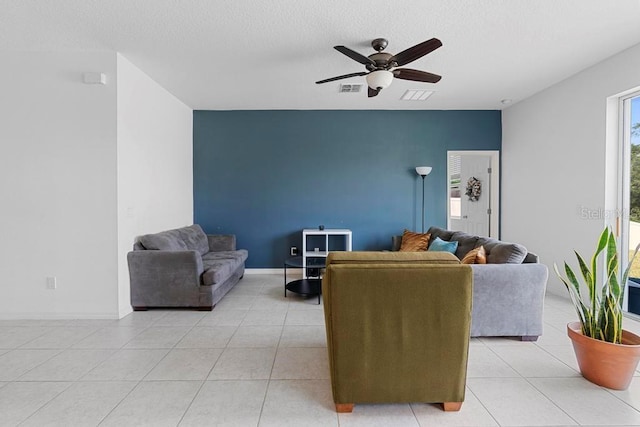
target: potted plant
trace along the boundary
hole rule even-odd
[[[624,289],[631,265],[638,251],[637,247],[622,277],[619,276],[619,257],[614,233],[606,227],[601,234],[595,252],[588,265],[579,253],[575,252],[579,266],[583,284],[579,281],[577,276],[568,264],[564,263],[565,277],[559,273],[558,268],[554,263],[555,272],[566,286],[578,316],[579,322],[572,322],[567,325],[567,332],[572,342],[581,373],[587,380],[611,389],[624,390],[628,388],[640,358],[640,337],[622,329]],[[599,266],[605,266],[603,273],[598,270]],[[604,255],[604,265],[601,260],[600,254]]]

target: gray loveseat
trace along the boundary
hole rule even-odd
[[[432,226],[428,231],[432,241],[437,237],[446,241],[458,241],[458,247],[455,254],[460,260],[472,249],[483,246],[486,252],[487,264],[473,264],[473,298],[471,332],[471,337],[506,336],[519,336],[522,340],[535,341],[543,333],[543,312],[544,298],[548,276],[548,269],[544,264],[540,264],[536,255],[528,252],[522,245],[504,242],[491,238],[475,236],[459,231],[452,231]],[[399,250],[402,236],[394,236],[393,241],[393,250]]]
[[[134,310],[145,310],[152,307],[190,307],[208,311],[243,277],[248,251],[243,249],[237,250],[235,235],[206,235],[198,224],[192,226],[140,236],[134,245],[134,250],[127,255],[130,276],[131,304]]]

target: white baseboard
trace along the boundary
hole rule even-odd
[[[125,312],[119,317],[119,313],[0,313],[0,320],[72,320],[76,319],[81,320],[117,320],[131,313],[131,311]],[[246,275],[274,275],[283,276],[284,272],[284,268],[252,268],[244,270]],[[293,279],[302,277],[302,268],[287,268],[287,278],[291,277]]]
[[[0,313],[0,320],[117,320],[120,318],[118,314],[92,313]]]

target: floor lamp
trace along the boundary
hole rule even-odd
[[[424,211],[425,207],[425,203],[424,180],[427,175],[431,172],[432,168],[433,167],[425,166],[420,166],[415,168],[416,172],[422,177],[422,227],[422,233],[424,233],[424,221],[425,215]]]

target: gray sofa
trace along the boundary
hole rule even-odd
[[[220,300],[243,276],[248,252],[242,248],[237,251],[235,235],[206,235],[200,226],[196,224],[191,226],[138,237],[133,249],[127,256],[130,276],[131,304],[134,310],[144,310],[157,307],[189,307],[204,310],[211,310]]]
[[[458,241],[458,247],[455,254],[460,260],[472,249],[483,246],[486,252],[487,264],[473,264],[473,299],[471,333],[471,337],[506,336],[516,336],[526,341],[535,341],[543,332],[543,312],[544,298],[548,276],[548,269],[544,264],[540,264],[536,255],[528,252],[522,245],[504,242],[495,239],[470,235],[464,232],[447,230],[433,226],[428,230],[432,241],[437,237],[446,241]],[[393,236],[393,250],[399,250],[401,242],[401,236]]]

